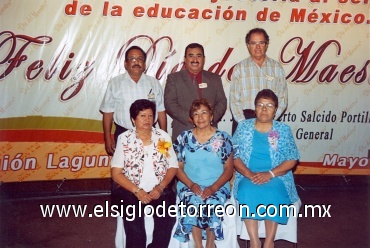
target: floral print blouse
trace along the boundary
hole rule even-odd
[[[137,135],[136,128],[123,132],[118,138],[115,152],[111,161],[111,167],[122,168],[122,172],[130,181],[136,185],[139,185],[142,174],[144,162],[144,146],[142,141]],[[153,163],[153,170],[160,183],[164,178],[168,169],[171,168],[178,168],[177,158],[172,145],[170,146],[163,147],[163,144],[168,144],[171,140],[170,136],[162,130],[154,128],[152,128],[151,142],[154,143],[154,151],[152,155]]]

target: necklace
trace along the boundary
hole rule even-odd
[[[149,132],[141,132],[137,130],[136,131],[137,137],[142,140],[143,143],[149,142],[150,141],[151,143],[151,133],[152,135],[151,131]]]
[[[214,133],[214,129],[211,127],[210,129],[204,132],[200,132],[196,127],[193,132],[193,133],[197,141],[202,144],[203,143],[204,143],[210,139],[213,135]]]
[[[148,157],[149,153],[150,145],[151,147],[152,142],[150,142],[150,144],[146,146],[142,146],[144,147],[144,153],[145,157]]]

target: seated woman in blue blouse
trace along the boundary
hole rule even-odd
[[[299,158],[299,153],[289,126],[283,123],[279,122],[273,120],[278,106],[278,99],[274,92],[268,89],[264,89],[258,93],[255,99],[255,110],[256,118],[245,120],[239,123],[232,140],[235,146],[234,165],[236,174],[233,191],[238,203],[248,207],[249,214],[244,207],[241,213],[241,217],[245,224],[249,235],[252,248],[258,248],[262,246],[258,235],[258,220],[264,220],[266,229],[266,236],[263,247],[266,248],[274,247],[274,239],[278,224],[286,224],[288,220],[287,211],[280,211],[278,206],[285,205],[289,205],[299,200],[293,177],[292,170]]]
[[[191,212],[188,216],[185,211],[183,213],[179,212],[179,216],[178,225],[174,237],[183,242],[188,242],[191,233],[195,243],[195,247],[202,248],[202,238],[207,240],[206,247],[215,247],[215,240],[223,240],[223,236],[222,223],[223,217],[216,216],[214,209],[204,207],[209,206],[224,205],[226,201],[230,196],[230,188],[229,181],[233,173],[233,162],[231,136],[225,132],[218,130],[211,125],[213,114],[213,110],[207,99],[200,99],[193,102],[189,112],[189,115],[195,125],[194,129],[182,132],[177,138],[174,147],[178,155],[179,165],[177,176],[179,180],[177,187],[179,199]],[[188,207],[191,205],[195,206],[196,209]]]
[[[170,241],[172,229],[176,220],[174,216],[167,214],[166,208],[164,216],[160,211],[153,211],[154,227],[152,243],[146,246],[146,232],[144,218],[144,208],[148,205],[152,206],[154,210],[164,204],[166,206],[175,205],[176,201],[176,193],[168,186],[177,173],[178,164],[176,155],[170,142],[170,136],[165,132],[159,129],[153,127],[156,110],[156,104],[146,99],[141,99],[135,101],[130,108],[130,117],[135,127],[123,133],[118,137],[117,144],[111,163],[111,171],[112,179],[119,185],[119,189],[115,189],[117,196],[117,201],[115,204],[123,205],[124,213],[124,227],[126,235],[126,248],[168,247]]]

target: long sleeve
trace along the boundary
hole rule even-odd
[[[216,93],[216,95],[214,105],[214,122],[216,123],[220,121],[224,114],[227,108],[227,100],[223,87],[221,79],[218,75],[217,77],[217,81],[215,81]]]
[[[167,78],[164,95],[164,101],[165,107],[167,114],[169,114],[172,119],[175,119],[180,122],[184,125],[188,125],[189,114],[189,110],[188,108],[184,108],[182,107],[184,106],[179,103],[179,97],[177,94],[177,90],[175,78],[170,74]]]
[[[288,92],[286,78],[285,72],[283,68],[281,66],[281,72],[282,76],[280,78],[278,85],[279,85],[279,89],[277,93],[279,104],[275,117],[275,119],[278,119],[280,117],[287,107],[288,101]]]
[[[230,108],[234,119],[238,122],[245,119],[243,112],[241,98],[241,86],[240,77],[241,77],[238,65],[234,67],[234,70],[232,76],[232,80],[230,84],[230,92],[229,94]]]

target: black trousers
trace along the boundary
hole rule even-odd
[[[173,227],[176,221],[176,217],[170,217],[167,211],[169,205],[176,205],[176,196],[174,191],[168,188],[166,188],[160,198],[154,200],[149,204],[144,204],[140,202],[134,194],[120,187],[119,199],[120,197],[120,203],[123,207],[124,211],[123,216],[123,220],[126,237],[126,248],[167,248],[169,244]],[[153,218],[154,224],[153,238],[152,243],[146,246],[146,234],[144,218],[145,217],[144,206],[151,205],[154,210]],[[155,213],[158,211],[159,216]],[[164,208],[157,206],[165,206]]]
[[[124,132],[128,130],[127,128],[126,130],[126,128],[119,125],[115,123],[116,128],[114,134],[114,142],[116,143],[118,139],[118,136]]]
[[[243,112],[245,119],[249,119],[257,117],[255,115],[255,111],[251,109],[246,109],[244,110],[243,111]],[[233,117],[232,128],[232,136],[236,130],[238,123]]]

